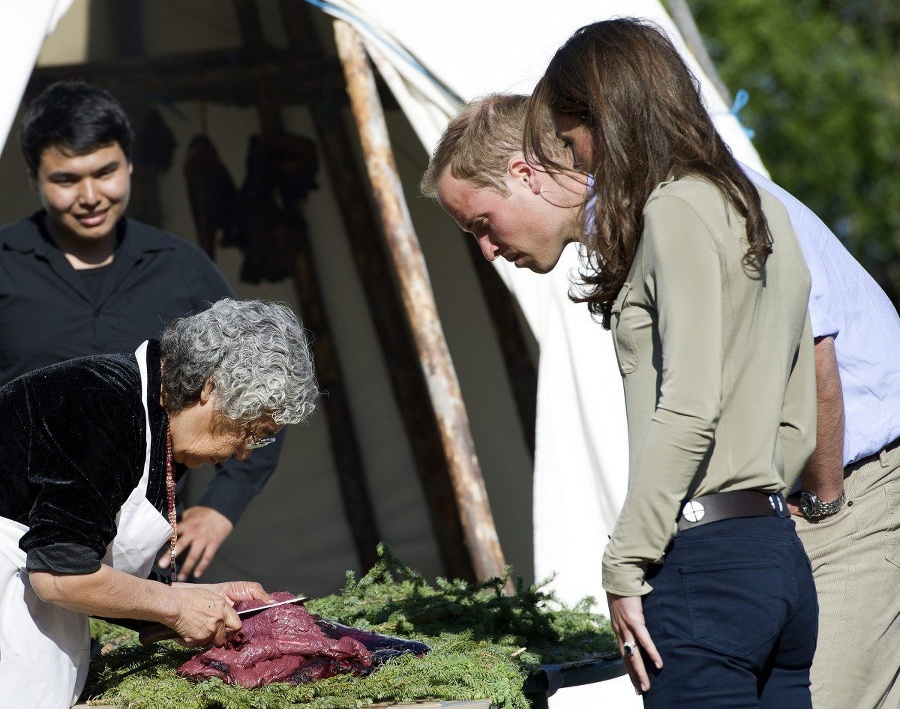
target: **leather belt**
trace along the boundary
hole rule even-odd
[[[738,490],[722,492],[693,498],[683,504],[677,522],[677,529],[681,531],[725,519],[768,516],[791,517],[784,499],[780,493],[770,493],[754,490]]]

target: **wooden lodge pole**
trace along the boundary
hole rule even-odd
[[[686,0],[669,0],[668,7],[671,16],[676,26],[684,39],[687,46],[711,81],[726,105],[730,105],[733,99],[729,90],[719,75],[711,58],[708,53],[699,30]]]
[[[494,523],[458,382],[441,326],[425,263],[404,197],[373,75],[360,38],[350,24],[335,20],[335,38],[346,81],[352,109],[359,131],[366,165],[399,284],[403,302],[428,386],[458,502],[465,539],[478,579],[503,575],[506,566]]]

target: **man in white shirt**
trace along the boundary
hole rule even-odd
[[[900,319],[889,298],[818,217],[786,191],[744,165],[752,180],[778,198],[788,211],[812,276],[809,311],[815,342],[818,401],[817,446],[802,474],[802,491],[792,497],[797,530],[812,563],[820,607],[818,646],[811,673],[814,706],[818,709],[900,707],[900,595],[897,591],[900,580]]]

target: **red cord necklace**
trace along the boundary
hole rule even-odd
[[[173,472],[173,468],[172,443],[171,434],[167,425],[166,458],[166,481],[167,503],[168,520],[173,530],[170,540],[170,575],[168,581],[169,585],[177,577],[176,562],[177,524],[175,501],[175,484]]]

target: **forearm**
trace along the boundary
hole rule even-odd
[[[840,377],[832,337],[817,339],[815,346],[817,404],[817,425],[816,446],[801,474],[802,488],[814,493],[825,502],[838,499],[843,488],[844,409]]]
[[[170,624],[178,616],[178,599],[172,588],[159,582],[133,577],[104,564],[98,571],[90,574],[63,575],[46,572],[31,572],[30,577],[31,585],[42,601],[76,612],[110,618],[129,618]]]
[[[232,607],[236,601],[256,599],[266,601],[273,600],[257,582],[234,582],[214,584],[174,584],[170,586],[157,582],[136,578],[105,565],[93,574],[61,575],[44,572],[31,572],[30,579],[32,587],[43,601],[76,612],[108,618],[127,618],[158,622],[175,630],[180,642],[188,647],[224,643],[227,636],[242,627],[240,619]]]
[[[716,416],[695,417],[660,409],[656,413],[647,433],[642,449],[631,472],[629,490],[614,531],[603,558],[603,586],[606,591],[622,596],[643,595],[651,590],[644,580],[646,566],[661,559],[675,530],[674,524],[681,505],[688,494],[713,441]]]
[[[779,471],[787,491],[800,482],[800,477],[816,443],[817,414],[815,380],[815,356],[810,319],[806,317],[804,328],[784,394],[780,424],[778,430],[778,443],[781,454],[781,463]]]

